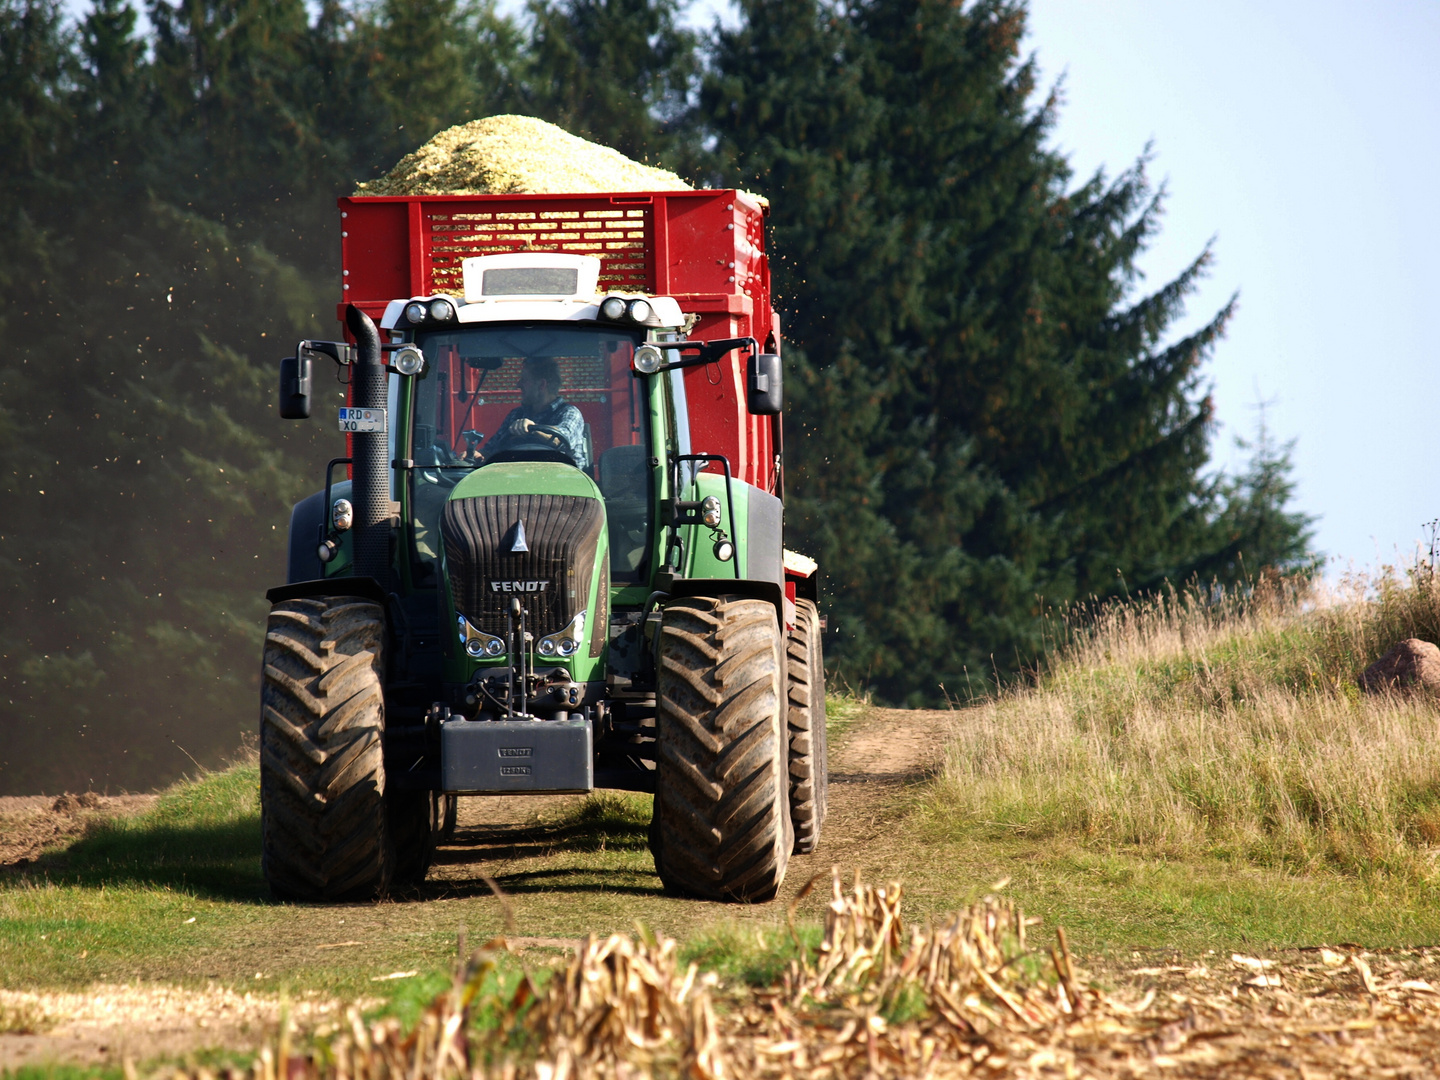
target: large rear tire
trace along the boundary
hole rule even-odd
[[[828,779],[824,674],[819,615],[815,604],[807,599],[796,602],[796,623],[787,640],[788,682],[789,783],[790,812],[794,831],[793,854],[811,854],[818,844],[826,814]]]
[[[789,817],[783,652],[773,605],[762,601],[731,597],[678,599],[665,608],[659,633],[657,671],[657,748],[656,791],[650,841],[659,875],[668,891],[716,900],[761,901],[773,899],[783,881],[793,841]]]
[[[383,756],[384,703],[382,682],[383,616],[378,604],[353,596],[282,601],[273,607],[267,625],[263,662],[261,746],[262,863],[265,876],[277,897],[314,901],[365,899],[382,895],[389,888],[394,870]]]

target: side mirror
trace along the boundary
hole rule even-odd
[[[307,356],[283,358],[280,362],[279,395],[279,412],[282,419],[308,419],[311,409],[311,359]]]
[[[747,380],[747,410],[753,415],[779,415],[782,411],[783,401],[780,357],[775,354],[752,354],[749,361]]]

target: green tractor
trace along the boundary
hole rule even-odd
[[[437,841],[454,830],[459,795],[583,793],[602,788],[654,793],[650,845],[666,891],[717,900],[764,901],[777,895],[791,854],[815,849],[826,807],[824,681],[814,563],[783,548],[780,363],[774,336],[691,337],[700,319],[676,297],[600,286],[605,259],[585,252],[536,250],[466,256],[458,283],[404,298],[343,304],[347,341],[305,341],[281,364],[280,415],[305,418],[319,374],[332,366],[348,389],[338,418],[350,453],[329,463],[323,488],[291,513],[288,583],[271,590],[262,666],[261,787],[264,874],[277,897],[317,902],[376,897],[425,879]]]

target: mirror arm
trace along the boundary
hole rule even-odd
[[[710,341],[682,342],[654,342],[657,348],[681,351],[698,350],[700,355],[693,357],[686,357],[660,365],[656,372],[680,368],[687,368],[712,363],[734,350],[747,347],[753,355],[760,349],[755,338],[749,337]]]
[[[327,356],[338,365],[343,367],[355,364],[357,357],[356,346],[352,343],[340,341],[326,341],[306,339],[300,342],[296,349],[296,356],[304,356],[307,352]],[[380,347],[383,353],[393,352],[403,347],[406,343],[382,343]]]

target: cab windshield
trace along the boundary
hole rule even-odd
[[[495,460],[555,460],[577,466],[597,482],[605,498],[609,523],[612,578],[637,578],[649,547],[650,453],[644,382],[632,375],[631,362],[640,337],[623,331],[577,327],[506,325],[418,335],[417,340],[427,360],[424,372],[416,381],[413,420],[412,516],[418,560],[433,565],[439,554],[438,516],[454,484],[469,471]]]

